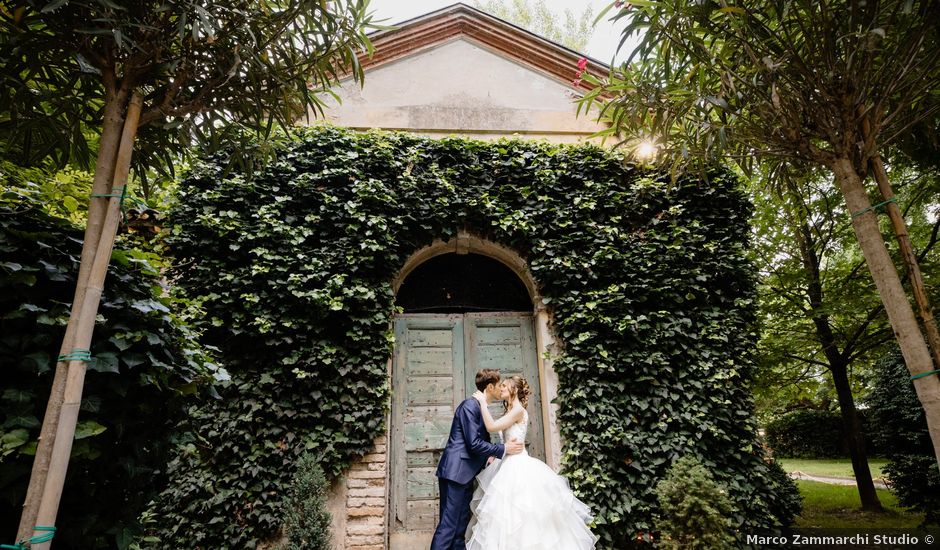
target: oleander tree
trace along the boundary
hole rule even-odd
[[[583,97],[582,109],[603,101],[602,116],[612,124],[608,132],[630,147],[652,142],[663,160],[678,169],[721,159],[733,161],[752,174],[757,164],[785,167],[806,163],[831,173],[908,368],[926,414],[935,453],[940,464],[940,380],[936,329],[922,283],[912,283],[924,327],[923,332],[883,238],[877,213],[886,208],[901,243],[907,231],[884,172],[882,157],[888,149],[903,142],[914,128],[936,127],[940,88],[940,36],[936,22],[940,16],[940,3],[932,0],[892,0],[872,3],[853,0],[800,0],[781,2],[671,0],[662,1],[613,2],[604,12],[623,24],[624,39],[639,35],[639,45],[628,59],[601,82],[588,75],[585,80],[597,86]],[[919,274],[918,263],[908,241],[903,256],[908,272]],[[873,173],[882,197],[869,199],[869,175]],[[933,358],[924,333],[933,343]]]
[[[367,0],[206,0],[91,0],[82,3],[63,0],[12,0],[0,6],[0,145],[3,155],[22,164],[93,165],[94,179],[73,306],[62,350],[77,348],[71,340],[81,319],[95,316],[97,301],[88,306],[90,267],[98,252],[110,256],[108,209],[116,209],[113,195],[125,192],[127,154],[119,164],[119,151],[134,151],[132,165],[147,194],[147,174],[168,174],[192,144],[210,151],[247,133],[269,136],[274,128],[288,126],[304,115],[322,113],[323,98],[342,75],[350,74],[360,82],[363,75],[356,56],[372,49],[365,32],[374,27]],[[27,539],[35,522],[47,477],[64,393],[67,363],[58,362],[17,540]],[[263,146],[236,148],[231,161],[251,166],[265,152]]]

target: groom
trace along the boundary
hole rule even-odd
[[[448,440],[435,475],[439,478],[440,498],[440,519],[431,544],[431,550],[465,550],[465,534],[469,521],[474,478],[483,468],[489,457],[517,454],[523,450],[523,443],[513,439],[504,445],[490,443],[483,419],[479,401],[472,396],[461,402],[456,409]],[[487,403],[498,399],[500,375],[498,370],[484,369],[476,374],[476,388],[485,394]]]

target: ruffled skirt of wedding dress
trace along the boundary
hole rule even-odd
[[[594,520],[587,506],[573,495],[565,478],[558,475],[542,461],[523,453],[494,463],[482,471],[477,478],[479,485],[474,494],[471,504],[472,517],[468,532],[467,550],[593,550],[597,539],[587,526]]]

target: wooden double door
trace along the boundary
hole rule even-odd
[[[544,460],[544,447],[536,345],[532,314],[499,313],[442,314],[404,314],[396,317],[395,326],[396,345],[393,364],[390,458],[390,550],[411,550],[428,546],[438,520],[439,489],[435,471],[447,439],[456,406],[475,391],[475,375],[478,370],[486,368],[498,369],[504,379],[518,373],[526,378],[532,391],[528,404],[529,422],[527,449],[530,454]],[[503,413],[502,402],[489,405],[496,418]]]

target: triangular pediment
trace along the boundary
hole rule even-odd
[[[358,129],[376,128],[408,131],[431,136],[458,134],[488,139],[511,136],[545,139],[558,142],[580,142],[606,128],[589,115],[577,116],[575,101],[585,89],[576,81],[580,54],[466,5],[457,4],[400,24],[397,29],[371,34],[375,50],[374,56],[360,60],[366,79],[361,87],[350,75],[334,90],[340,102],[329,101],[324,113],[326,120],[338,125]],[[608,70],[605,65],[589,59],[587,70],[599,76]]]
[[[587,72],[601,78],[609,72],[608,65],[465,4],[459,3],[398,24],[394,30],[378,32],[370,35],[376,51],[371,58],[361,58],[361,65],[366,71],[460,38],[472,41],[499,54],[551,77],[572,87],[586,87],[587,84],[573,85],[578,59],[587,59]]]

